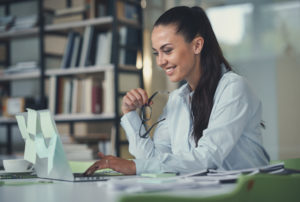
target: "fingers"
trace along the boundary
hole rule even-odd
[[[136,88],[138,89],[134,89],[126,93],[127,94],[123,97],[122,106],[122,112],[125,114],[130,111],[136,110],[136,109],[141,107],[148,102],[148,96],[145,90],[144,90],[140,88]]]
[[[99,165],[99,161],[98,161],[96,162],[84,172],[84,175],[90,175],[94,173],[99,167],[98,163]]]
[[[104,158],[105,156],[102,152],[98,152],[98,154],[97,154],[100,159]]]
[[[82,174],[86,175],[90,175],[97,171],[98,170],[102,169],[109,168],[109,159],[104,159],[106,158],[102,159],[98,161],[97,161]]]

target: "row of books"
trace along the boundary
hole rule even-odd
[[[98,114],[103,112],[103,89],[102,84],[103,78],[93,77],[91,76],[86,78],[76,78],[62,77],[58,78],[57,85],[58,85],[57,90],[57,97],[56,114],[72,114],[76,113],[87,114]]]
[[[71,7],[59,6],[60,3],[54,4],[48,4],[46,3],[45,7],[46,15],[46,19],[47,23],[52,24],[64,23],[68,22],[79,21],[88,18],[94,18],[112,15],[113,5],[114,1],[103,1],[93,0],[87,1],[82,0],[82,1],[77,3]],[[119,0],[116,5],[117,17],[121,20],[127,20],[134,22],[138,21],[137,12],[138,14],[138,9],[136,5],[131,3],[126,2]],[[53,1],[59,1],[55,0]]]
[[[78,32],[71,31],[68,35],[67,43],[66,43],[62,61],[61,66],[62,69],[73,67],[82,67],[98,65],[105,64],[109,64],[111,61],[112,44],[112,40],[113,40],[111,31],[103,32],[97,32],[93,26],[87,26],[85,30],[82,37]],[[122,64],[132,65],[136,65],[137,55],[138,50],[137,49],[139,42],[139,34],[136,29],[130,28],[124,26],[119,29],[120,46],[124,46],[119,50],[119,63]]]
[[[115,145],[115,131],[112,123],[86,122],[75,122],[74,124],[73,135],[70,134],[70,128],[69,124],[65,123],[61,123],[57,124],[57,128],[65,150],[68,160],[89,160],[96,159],[99,151],[107,155],[115,155],[114,143]]]

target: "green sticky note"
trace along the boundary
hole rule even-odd
[[[50,111],[46,110],[45,111],[41,111],[39,112],[40,116],[40,123],[42,132],[45,138],[50,138],[54,136],[54,135],[58,133],[56,128],[55,123],[50,113]]]
[[[35,164],[36,158],[36,152],[35,143],[31,138],[27,138],[25,141],[25,148],[24,155],[24,159],[34,164]]]
[[[58,144],[57,146],[57,135],[54,135],[51,139],[49,143],[48,150],[48,174],[50,173],[53,167],[54,157],[59,158],[60,153],[57,153],[59,154],[55,156],[56,149],[57,150],[61,150],[62,148],[62,147],[60,148]]]
[[[38,133],[35,138],[35,145],[37,154],[40,158],[44,158],[48,157],[48,149],[43,136],[41,133]]]
[[[30,138],[30,137],[27,131],[26,122],[24,115],[19,114],[15,116],[17,117],[16,118],[18,125],[19,128],[22,136],[24,138],[22,139],[26,139]]]
[[[37,131],[37,119],[38,113],[34,110],[28,108],[27,111],[28,111],[27,124],[27,132],[33,135],[36,135]]]

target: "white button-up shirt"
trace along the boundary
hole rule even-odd
[[[219,83],[214,96],[214,103],[209,120],[208,127],[203,131],[203,135],[198,141],[197,148],[192,134],[192,118],[189,99],[192,95],[187,84],[172,92],[162,114],[159,119],[165,118],[167,119],[159,123],[154,133],[153,138],[139,138],[139,131],[141,120],[136,111],[129,112],[122,117],[121,124],[125,131],[129,142],[129,151],[135,158],[136,168],[137,174],[145,173],[174,172],[186,173],[199,171],[205,169],[218,169],[227,170],[240,169],[263,166],[269,164],[269,157],[262,145],[262,139],[260,121],[261,123],[261,103],[258,98],[254,95],[245,79],[238,75],[232,72],[227,72],[222,77]],[[146,132],[143,126],[142,132]]]

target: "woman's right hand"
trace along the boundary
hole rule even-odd
[[[138,89],[134,89],[126,93],[126,94],[123,98],[122,103],[122,107],[121,107],[123,114],[125,114],[131,111],[133,111],[137,109],[137,108],[141,108],[144,104],[148,103],[148,96],[145,90],[144,90],[140,88],[136,88]]]

